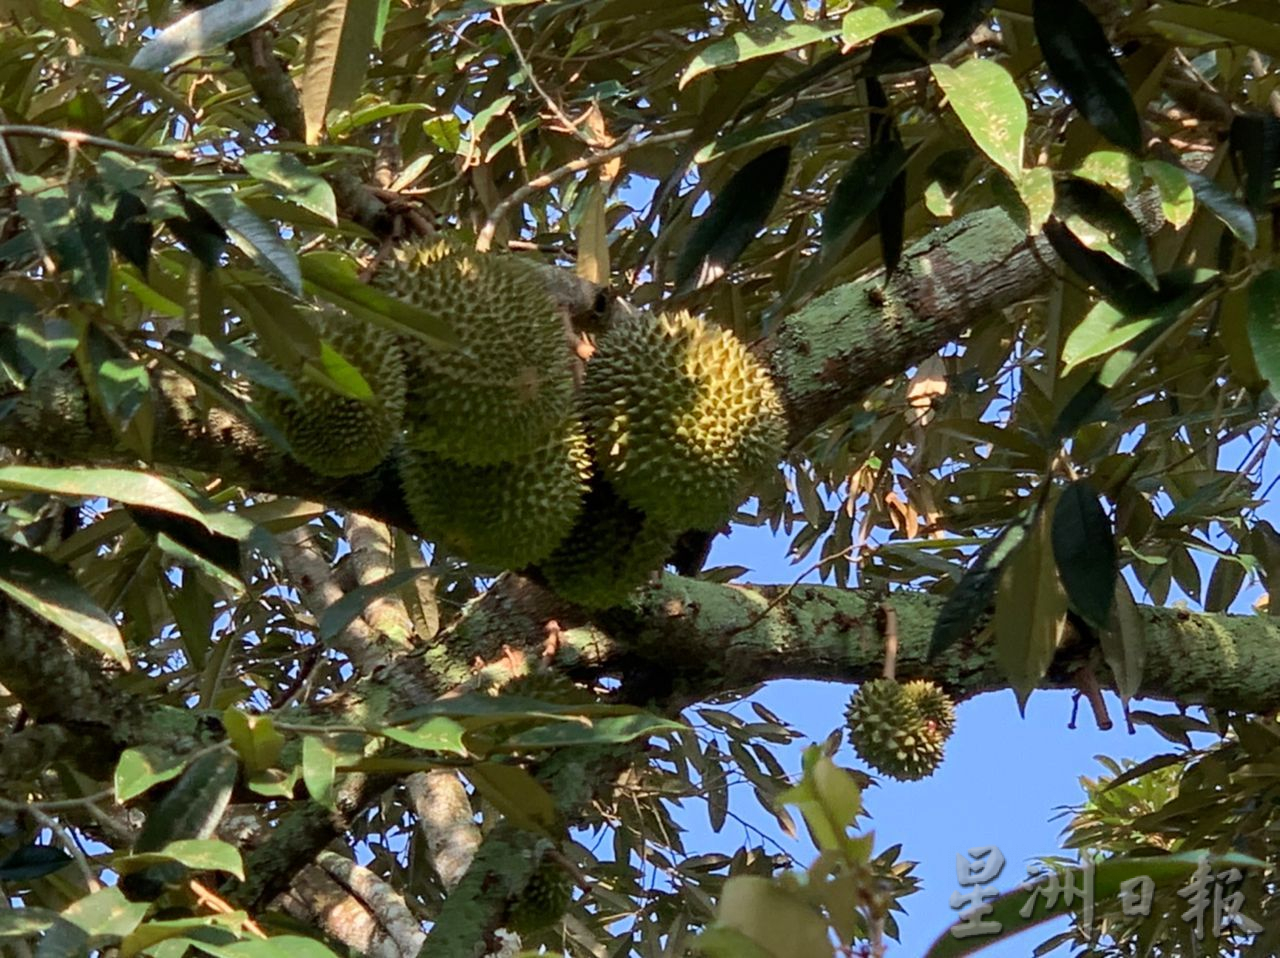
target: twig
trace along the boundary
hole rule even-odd
[[[87,807],[96,802],[114,797],[114,789],[106,789],[80,798],[49,801],[43,801],[24,803],[13,802],[5,799],[0,799],[0,809],[18,812],[25,811],[36,808],[46,812],[77,808]]]
[[[193,879],[189,881],[188,886],[195,895],[200,904],[219,914],[232,914],[237,910],[223,898],[198,880]],[[268,937],[260,926],[251,918],[246,917],[241,924],[242,929],[256,937],[264,939]]]
[[[494,11],[493,18],[506,36],[521,68],[531,84],[553,114],[573,136],[590,146],[595,145],[589,138],[583,135],[579,128],[581,120],[574,122],[541,85],[513,33],[507,24],[501,6]]]
[[[568,176],[607,162],[639,146],[655,145],[685,139],[688,135],[687,131],[655,135],[643,140],[638,139],[639,130],[633,128],[624,139],[614,146],[589,156],[578,158],[533,179],[498,202],[488,217],[476,240],[476,249],[480,252],[488,252],[501,219],[509,210],[537,192]]]
[[[883,671],[883,677],[892,680],[896,679],[896,661],[899,647],[898,620],[896,610],[886,601],[880,604],[876,611],[876,617],[877,625],[884,640],[885,656]]]
[[[0,137],[15,136],[48,139],[64,142],[70,147],[95,146],[125,154],[188,161],[196,158],[197,154],[184,147],[169,148],[140,146],[72,130],[64,130],[36,125],[18,124],[2,124],[0,128]]]
[[[41,810],[33,806],[29,806],[25,809],[37,823],[50,830],[57,841],[71,857],[85,881],[87,888],[91,893],[100,890],[102,886],[79,845],[58,821]]]

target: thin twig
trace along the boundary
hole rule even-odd
[[[638,130],[633,129],[624,139],[614,146],[589,156],[578,158],[555,169],[536,177],[497,203],[480,232],[476,242],[477,252],[488,252],[501,219],[508,211],[539,191],[572,174],[606,163],[638,146],[658,145],[687,138],[688,132],[678,132],[654,135],[643,140],[638,139]]]
[[[55,819],[36,807],[28,806],[26,810],[37,823],[50,830],[56,840],[70,856],[81,873],[88,889],[91,893],[100,890],[102,886],[79,845],[61,824]]]
[[[0,798],[0,809],[18,812],[36,808],[46,812],[77,808],[87,807],[96,802],[114,797],[114,789],[106,789],[80,798],[60,800],[17,803]]]
[[[126,154],[188,161],[196,158],[197,154],[191,150],[183,147],[166,148],[162,147],[149,147],[126,143],[77,131],[25,124],[0,124],[0,137],[11,136],[29,137],[55,140],[63,142],[74,148],[88,145],[107,149]]]
[[[574,137],[591,146],[595,145],[590,138],[584,136],[579,127],[581,120],[577,121],[572,120],[542,86],[538,80],[529,62],[526,58],[513,32],[507,24],[501,7],[494,11],[493,18],[506,36],[521,68],[530,83],[552,113]]]

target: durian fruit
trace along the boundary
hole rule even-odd
[[[299,398],[295,400],[273,390],[259,389],[259,405],[264,415],[281,430],[296,460],[325,476],[345,476],[366,472],[377,466],[392,450],[401,428],[405,405],[406,385],[404,357],[392,333],[376,325],[337,310],[325,310],[311,319],[319,337],[360,373],[373,395],[367,400],[344,395],[306,376],[299,364],[287,369]]]
[[[590,469],[585,433],[578,421],[570,419],[533,451],[514,460],[486,465],[464,464],[435,453],[406,446],[400,452],[398,466],[405,501],[420,533],[475,564],[502,569],[518,569],[545,557],[567,536],[582,508]]]
[[[620,321],[601,338],[586,373],[585,403],[597,461],[604,476],[632,504],[671,527],[713,530],[724,522],[755,480],[777,461],[783,450],[785,427],[781,402],[767,371],[732,333],[682,312],[657,318],[641,315]]]
[[[50,367],[36,371],[27,382],[24,391],[14,400],[14,415],[25,430],[34,433],[61,435],[68,449],[76,445],[90,436],[89,403],[85,386],[75,368]]]
[[[572,884],[568,874],[551,859],[544,858],[519,895],[508,906],[505,927],[523,937],[528,937],[558,922],[562,919],[572,900]]]
[[[537,450],[571,413],[574,388],[572,363],[562,320],[537,273],[517,259],[476,253],[442,240],[404,247],[373,276],[374,285],[391,295],[439,315],[458,337],[460,348],[442,351],[407,337],[400,337],[410,370],[407,422],[409,445],[465,463],[483,465],[510,460]]]
[[[942,761],[945,743],[954,729],[954,707],[948,696],[930,681],[917,680],[902,684],[886,677],[864,683],[852,697],[846,711],[850,740],[860,758],[880,772],[898,780],[913,781],[929,776]]]
[[[559,596],[588,608],[603,609],[620,605],[656,571],[662,568],[673,547],[676,534],[625,501],[603,481],[597,479],[592,482],[582,513],[568,536],[537,568],[547,583]]]

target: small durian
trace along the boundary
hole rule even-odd
[[[579,422],[570,419],[536,449],[514,460],[486,465],[467,464],[406,445],[400,452],[398,463],[404,499],[420,533],[475,564],[501,569],[518,569],[545,557],[568,535],[581,510],[590,469],[585,434]]]
[[[307,377],[296,360],[285,372],[290,376],[298,396],[296,400],[273,390],[259,389],[259,405],[264,415],[281,430],[295,459],[322,475],[338,477],[363,473],[375,468],[391,451],[400,432],[405,405],[405,361],[393,334],[381,327],[337,310],[325,310],[308,320],[315,328],[318,336],[360,373],[373,396],[361,400],[335,391],[327,385]]]
[[[902,685],[886,677],[864,683],[852,697],[845,712],[850,741],[860,758],[881,773],[902,781],[914,781],[931,775],[942,761],[945,743],[954,729],[954,707],[948,696],[932,682],[917,680]]]
[[[87,440],[91,432],[89,402],[85,386],[77,370],[72,368],[51,367],[37,370],[27,382],[24,391],[15,398],[14,415],[24,429],[34,434],[60,435],[68,448],[75,448],[76,444]]]
[[[713,530],[721,525],[750,490],[750,485],[780,459],[786,435],[782,404],[767,371],[732,333],[683,312],[656,318],[639,314],[615,324],[599,341],[587,368],[584,399],[596,460],[602,474],[625,499],[649,516],[673,528]]]
[[[525,938],[561,921],[571,902],[573,886],[567,873],[552,860],[544,858],[521,892],[508,906],[505,926]]]
[[[620,605],[655,572],[661,569],[674,547],[675,533],[625,501],[603,481],[596,479],[592,483],[580,517],[567,537],[537,568],[547,583],[560,596],[587,608],[602,609]]]
[[[444,455],[457,462],[482,465],[510,460],[537,450],[570,414],[574,395],[573,367],[561,320],[538,273],[514,258],[474,253],[452,243],[437,241],[403,247],[373,277],[374,285],[387,293],[440,316],[457,336],[460,348],[440,351],[409,337],[400,337],[412,375],[408,384],[407,441],[412,447]]]

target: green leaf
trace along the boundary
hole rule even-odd
[[[732,128],[695,153],[695,160],[698,164],[705,165],[730,153],[749,148],[758,149],[772,142],[783,139],[792,140],[802,133],[811,133],[821,126],[842,118],[848,118],[853,111],[848,106],[820,103],[801,103],[783,115],[770,118],[761,122]]]
[[[1067,597],[1058,578],[1050,536],[1050,509],[1043,507],[1029,535],[1002,569],[996,596],[995,616],[996,660],[1017,696],[1021,709],[1046,672],[1060,641],[1067,611]]]
[[[0,539],[0,591],[38,616],[48,621],[87,646],[129,668],[130,662],[121,633],[112,618],[100,608],[90,595],[72,576],[68,570],[33,550],[8,540]]]
[[[160,71],[224,45],[274,18],[290,6],[293,0],[224,0],[188,14],[166,28],[146,42],[130,63],[131,68],[149,71]]]
[[[352,103],[360,92],[369,64],[379,17],[369,15],[368,0],[324,0],[312,10],[305,56],[300,95],[306,126],[306,143],[318,143],[328,111],[344,109]]]
[[[313,735],[309,735],[303,738],[302,749],[302,774],[304,783],[313,800],[328,809],[335,810],[335,790],[337,755],[324,739]]]
[[[1099,634],[1103,655],[1115,678],[1117,692],[1126,701],[1136,695],[1141,687],[1146,655],[1145,623],[1124,577],[1117,576],[1109,626]]]
[[[316,252],[304,256],[301,261],[305,290],[356,315],[422,341],[436,349],[454,348],[459,344],[447,317],[380,292],[361,281],[349,256],[335,252]]]
[[[337,206],[332,187],[319,175],[313,172],[293,154],[264,152],[247,154],[240,161],[247,172],[257,180],[272,187],[280,197],[320,216],[333,225],[337,225]]]
[[[1051,170],[1045,167],[1035,167],[1024,171],[1015,184],[1020,198],[1028,214],[1028,231],[1033,235],[1039,232],[1053,211],[1056,200],[1055,182]]]
[[[61,920],[56,912],[38,907],[26,906],[20,909],[0,911],[0,940],[29,938],[42,933]]]
[[[463,743],[463,736],[466,730],[454,720],[442,717],[433,717],[415,726],[393,726],[375,729],[388,738],[416,749],[431,751],[441,751],[459,755],[468,755],[468,750]]]
[[[1277,187],[1277,174],[1280,170],[1280,117],[1253,112],[1235,116],[1230,129],[1230,143],[1244,171],[1246,203],[1254,210],[1265,211]]]
[[[1086,120],[1111,142],[1135,154],[1143,151],[1141,122],[1123,73],[1114,56],[1104,30],[1081,0],[1033,0],[1033,16],[1036,36],[1051,74]]]
[[[176,862],[192,870],[225,872],[243,881],[245,877],[243,860],[239,849],[224,841],[213,839],[184,839],[173,841],[155,851],[132,854],[116,859],[112,866],[121,874],[129,874],[160,863]]]
[[[1076,480],[1064,490],[1053,511],[1052,544],[1059,577],[1066,592],[1072,609],[1096,630],[1101,631],[1110,625],[1113,599],[1119,574],[1116,545],[1110,521],[1095,490],[1087,480]]]
[[[1014,79],[1004,67],[992,60],[970,59],[957,68],[935,63],[931,69],[948,102],[977,146],[1016,182],[1020,179],[1025,135],[1027,127],[1027,112],[1025,103]]]
[[[1105,300],[1099,300],[1080,323],[1070,332],[1061,354],[1063,365],[1061,376],[1066,376],[1082,363],[1111,352],[1134,341],[1144,332],[1164,322],[1162,315],[1133,318],[1126,315]]]
[[[1023,524],[1014,524],[1003,529],[979,551],[973,563],[947,598],[934,623],[928,658],[934,658],[962,639],[972,634],[977,626],[989,613],[994,599],[1002,565],[1024,540],[1027,530]]]
[[[1174,229],[1180,229],[1189,222],[1195,208],[1195,194],[1183,168],[1160,160],[1146,160],[1143,166],[1145,173],[1155,184],[1161,195],[1162,211],[1165,218]]]
[[[1138,274],[1151,289],[1158,289],[1159,282],[1146,238],[1140,226],[1121,200],[1104,187],[1079,177],[1066,177],[1058,183],[1056,213],[1076,238],[1089,249],[1106,255],[1117,263]]]
[[[201,756],[191,763],[178,781],[151,810],[134,846],[134,853],[158,851],[173,841],[183,839],[204,839],[212,835],[228,804],[239,772],[239,762],[236,755],[223,748]]]
[[[163,478],[146,473],[106,467],[73,466],[60,468],[31,466],[0,466],[0,488],[92,499],[103,498],[127,504],[158,509],[193,520],[212,532],[226,532],[217,515],[207,515]]]
[[[1245,562],[1235,557],[1223,557],[1216,562],[1205,591],[1203,603],[1206,612],[1225,612],[1236,599],[1248,573],[1249,569]]]
[[[1210,855],[1193,850],[1160,857],[1134,858],[1115,858],[1096,864],[1093,877],[1093,896],[1095,901],[1114,900],[1120,895],[1122,884],[1141,876],[1148,876],[1160,890],[1171,888],[1191,877],[1206,856],[1214,871],[1230,868],[1267,868],[1266,863],[1240,854]],[[948,932],[939,937],[926,953],[925,958],[962,958],[1060,916],[1073,913],[1067,895],[1059,896],[1052,908],[1043,895],[1038,896],[1028,919],[1019,914],[1034,891],[1018,888],[990,902],[991,909],[982,919],[999,923],[1002,931],[994,935],[957,937]],[[1084,888],[1082,869],[1068,869],[1075,874],[1062,879],[1061,887]]]
[[[841,23],[840,32],[844,53],[888,31],[926,21],[938,19],[938,11],[929,9],[911,13],[898,9],[892,9],[876,6],[867,6],[852,10],[844,15]]]
[[[678,86],[682,89],[697,76],[710,71],[760,57],[776,55],[840,35],[841,28],[835,24],[804,23],[769,17],[741,27],[725,38],[715,41],[698,52],[681,75]]]
[[[199,949],[205,944],[198,935],[206,929],[215,929],[229,940],[235,940],[235,931],[243,928],[249,917],[244,911],[233,911],[225,913],[169,920],[151,920],[141,925],[121,941],[120,952],[122,956],[152,955],[156,958],[169,958],[168,954],[157,948],[153,951],[147,950],[158,944],[184,937],[187,941],[181,946],[184,953],[189,945]],[[188,932],[196,932],[191,938],[186,938]]]
[[[240,756],[246,770],[250,772],[263,771],[274,767],[279,760],[284,744],[284,737],[275,727],[270,716],[249,714],[231,705],[222,713],[222,721],[232,745]]]
[[[105,236],[110,245],[136,267],[145,279],[148,272],[154,229],[146,206],[134,193],[125,191],[119,195],[112,218],[106,227]]]
[[[209,190],[197,193],[196,198],[226,232],[232,243],[253,261],[259,268],[278,277],[296,294],[302,294],[302,275],[294,248],[282,239],[277,228],[254,213],[230,192]]]
[[[369,603],[396,590],[405,584],[431,571],[425,567],[401,569],[373,582],[352,589],[325,610],[318,623],[318,636],[321,642],[327,644],[337,638],[350,623],[363,612]]]
[[[717,907],[714,928],[725,928],[739,933],[759,947],[764,954],[782,958],[830,958],[833,952],[829,937],[828,924],[821,912],[798,893],[789,890],[767,878],[751,875],[739,875],[726,881]]]
[[[36,958],[84,958],[96,943],[107,943],[129,934],[141,923],[150,907],[149,903],[128,901],[118,887],[106,887],[73,902],[60,913],[60,920],[41,939],[36,949]]]
[[[821,250],[823,260],[833,261],[845,253],[849,241],[867,216],[874,213],[907,163],[908,155],[898,137],[888,137],[873,143],[850,162],[833,191],[822,216]]]
[[[229,342],[217,342],[206,336],[190,333],[184,330],[172,330],[165,334],[163,342],[173,348],[187,351],[229,370],[242,374],[254,383],[281,393],[296,401],[298,396],[293,379],[246,349]]]
[[[1250,49],[1255,49],[1274,58],[1280,57],[1280,23],[1276,22],[1273,9],[1264,4],[1262,16],[1248,12],[1248,8],[1240,3],[1213,6],[1165,1],[1152,7],[1135,25],[1150,28],[1180,44],[1188,42],[1196,46],[1219,46],[1221,40]]]
[[[182,759],[157,745],[144,745],[140,747],[125,749],[117,763],[113,778],[115,798],[118,803],[125,803],[144,793],[156,784],[176,778],[182,771],[185,763]]]
[[[592,183],[583,201],[584,211],[577,229],[577,256],[576,271],[578,276],[589,282],[604,286],[610,285],[610,265],[605,187],[602,183]]]
[[[100,305],[105,304],[109,288],[110,258],[107,226],[96,214],[89,203],[85,194],[81,193],[75,204],[70,222],[55,232],[52,244],[61,266],[69,275],[72,292],[80,299]]]
[[[1234,198],[1229,192],[1205,175],[1183,168],[1183,174],[1192,188],[1197,201],[1201,203],[1226,225],[1231,231],[1247,248],[1252,249],[1256,246],[1258,241],[1256,220],[1250,210]]]
[[[553,799],[543,786],[526,771],[519,766],[479,763],[462,769],[467,779],[506,817],[515,825],[530,831],[552,835],[558,832],[559,818]]]
[[[524,751],[532,749],[555,748],[584,745],[620,744],[653,735],[687,730],[683,724],[643,713],[639,714],[601,717],[586,723],[566,721],[544,725],[507,737],[497,744],[496,750]]]
[[[61,849],[51,846],[23,844],[0,860],[0,881],[28,881],[52,874],[73,861],[70,855]]]
[[[1280,269],[1273,268],[1260,273],[1251,280],[1248,291],[1248,333],[1255,363],[1261,376],[1266,379],[1273,394],[1280,394]]]
[[[675,279],[678,290],[686,291],[704,287],[722,276],[763,228],[785,184],[790,163],[791,147],[784,145],[762,153],[736,171],[712,202],[693,230],[675,264]]]

